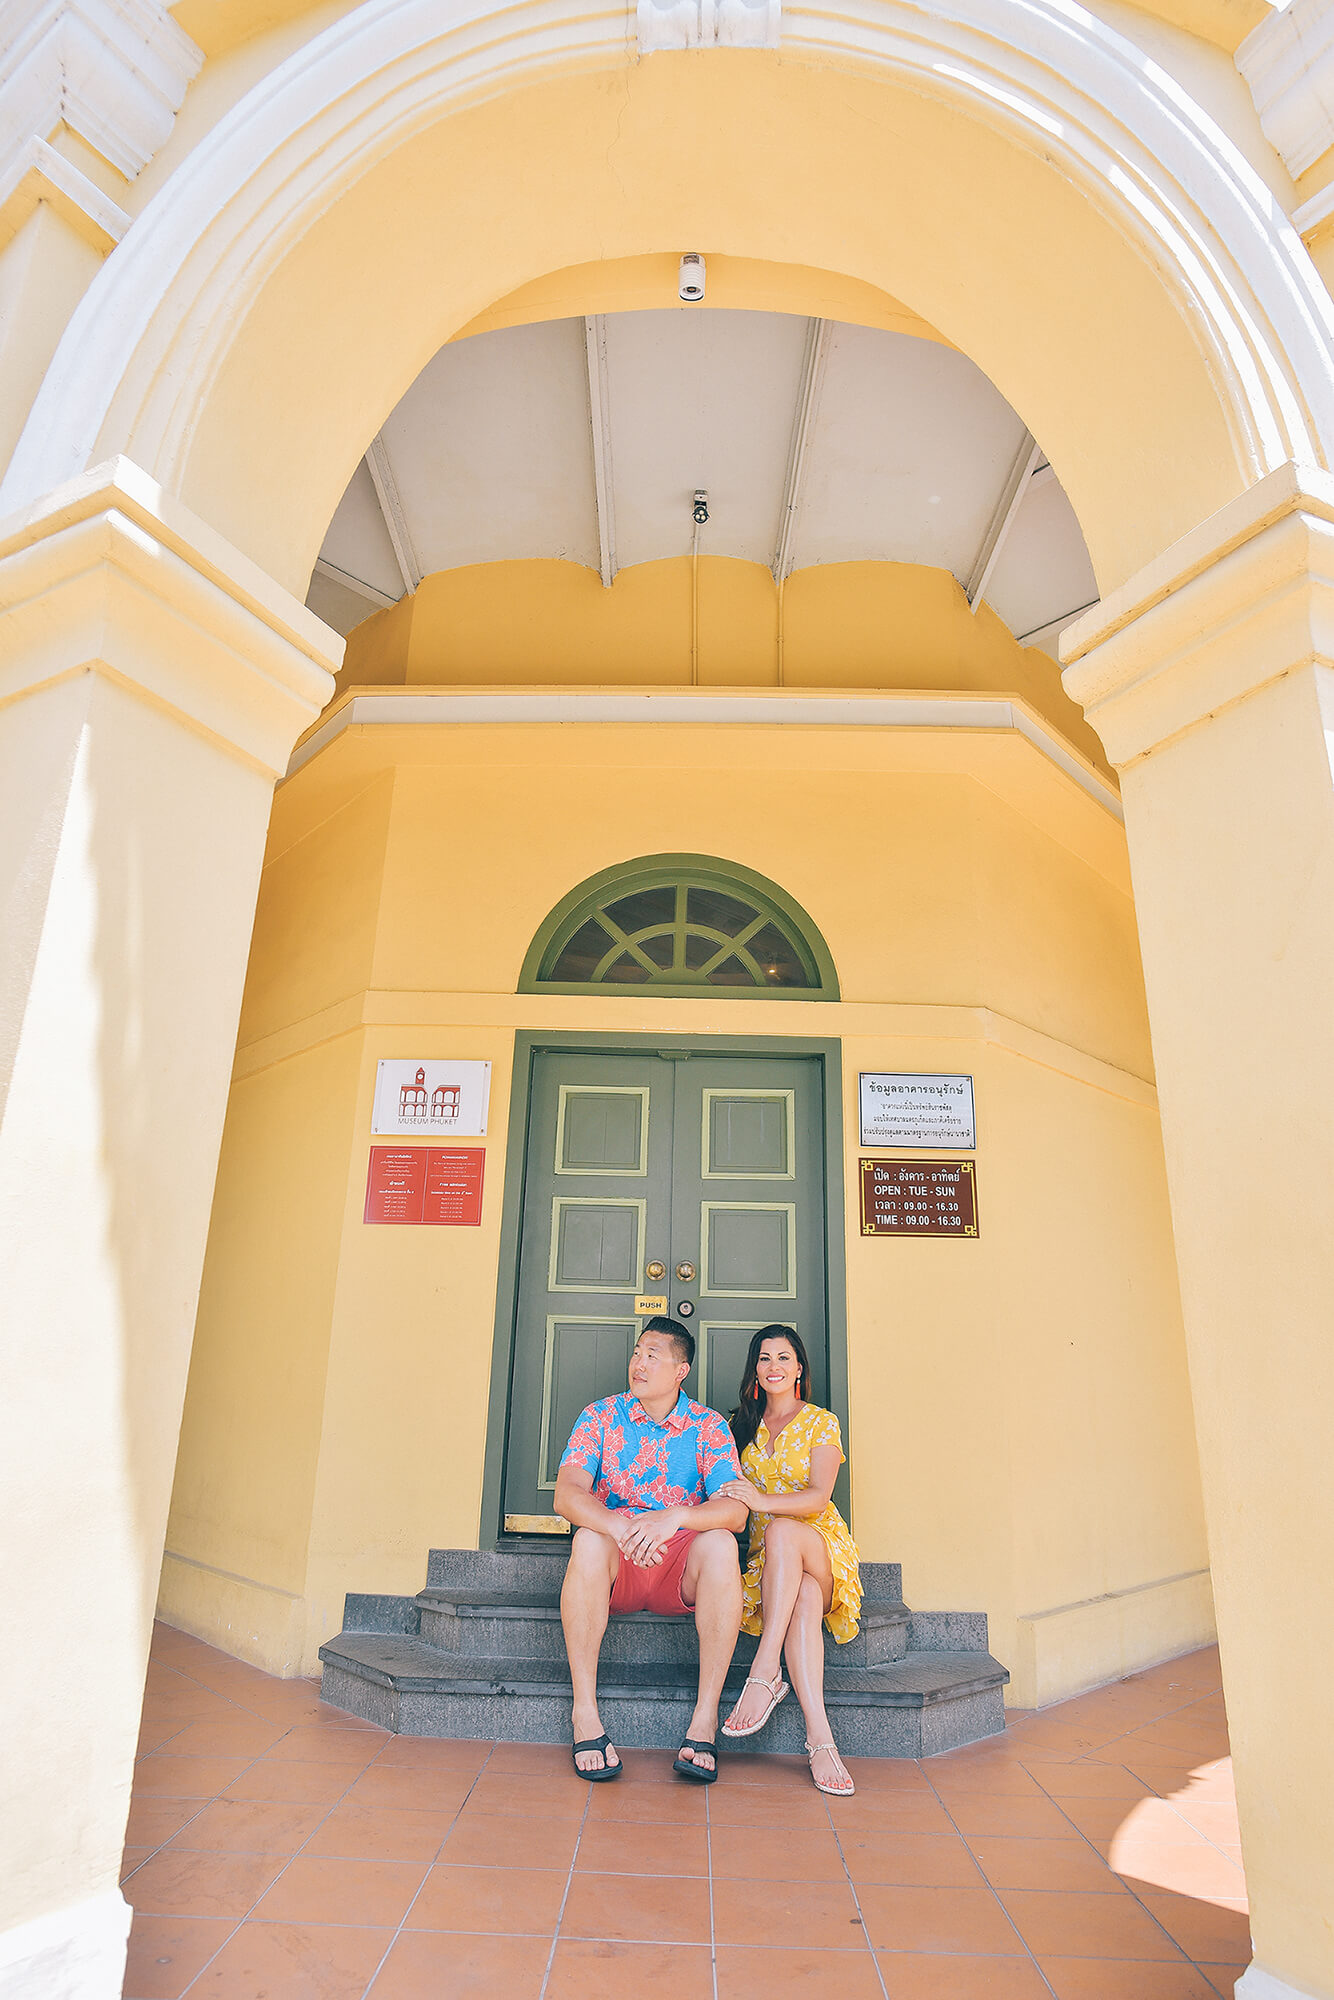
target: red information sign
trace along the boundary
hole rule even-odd
[[[480,1225],[481,1218],[485,1148],[464,1148],[371,1146],[363,1221],[369,1224],[405,1223],[462,1226]]]

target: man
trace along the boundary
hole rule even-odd
[[[620,1776],[622,1763],[603,1729],[597,1703],[597,1663],[609,1614],[647,1610],[674,1615],[694,1614],[699,1646],[699,1678],[696,1704],[674,1770],[697,1783],[715,1780],[718,1702],[740,1628],[742,1601],[735,1535],[747,1522],[745,1505],[716,1495],[723,1482],[740,1477],[735,1445],[722,1417],[685,1396],[681,1387],[694,1361],[694,1335],[676,1320],[661,1315],[645,1323],[628,1368],[629,1392],[592,1404],[580,1415],[561,1461],[554,1496],[554,1509],[575,1528],[560,1604],[573,1688],[574,1764],[580,1773],[596,1783]]]

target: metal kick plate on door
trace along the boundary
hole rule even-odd
[[[507,1513],[504,1518],[505,1531],[511,1533],[553,1535],[570,1535],[571,1524],[562,1518],[554,1516]]]
[[[635,1315],[648,1316],[666,1313],[668,1308],[668,1299],[666,1295],[652,1294],[636,1295],[634,1306]]]

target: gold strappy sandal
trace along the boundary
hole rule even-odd
[[[750,1725],[738,1728],[731,1727],[730,1718],[722,1724],[722,1735],[736,1739],[748,1737],[757,1733],[765,1727],[779,1703],[785,1698],[789,1690],[781,1675],[776,1675],[772,1682],[755,1677],[749,1677],[743,1682],[742,1695],[746,1687],[753,1684],[763,1688],[769,1696],[768,1704],[759,1720]]]
[[[812,1780],[817,1790],[826,1795],[842,1797],[850,1797],[855,1791],[855,1785],[850,1775],[846,1775],[846,1782],[823,1783],[815,1776],[813,1768],[813,1758],[822,1751],[831,1752],[835,1757],[840,1755],[834,1742],[819,1744],[813,1746],[807,1742],[805,1747],[812,1766]]]

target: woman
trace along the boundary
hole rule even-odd
[[[732,1739],[757,1734],[789,1691],[780,1676],[780,1655],[784,1655],[805,1718],[813,1782],[820,1791],[835,1796],[849,1796],[855,1787],[834,1745],[824,1702],[822,1618],[840,1644],[856,1636],[862,1595],[856,1546],[830,1495],[843,1458],[838,1418],[808,1401],[809,1366],[804,1345],[793,1329],[774,1324],[757,1331],[750,1343],[738,1407],[729,1419],[745,1477],[722,1485],[720,1492],[743,1502],[752,1512],[748,1565],[743,1580],[743,1630],[761,1636],[751,1674],[721,1732]]]

